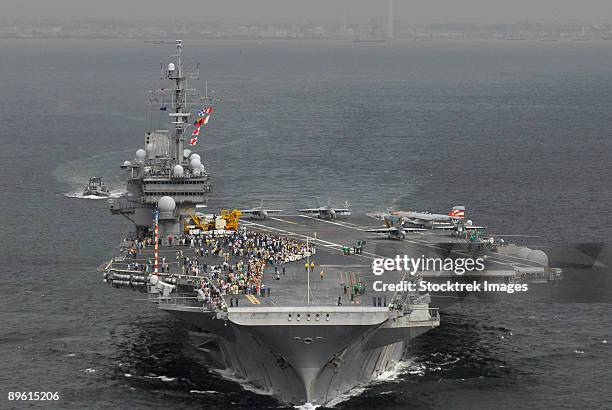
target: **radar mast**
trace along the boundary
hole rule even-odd
[[[172,89],[172,97],[171,106],[174,111],[168,114],[173,119],[172,123],[174,126],[175,133],[174,137],[175,147],[174,157],[177,163],[181,163],[183,158],[184,142],[186,129],[189,125],[188,119],[191,115],[188,108],[192,105],[188,96],[190,92],[195,94],[195,89],[191,89],[187,88],[187,79],[199,79],[199,65],[195,73],[187,73],[184,69],[181,55],[182,51],[182,40],[176,40],[177,52],[174,63],[169,63],[165,78],[174,82],[174,89]]]

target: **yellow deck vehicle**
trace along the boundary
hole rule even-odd
[[[221,210],[220,215],[215,218],[211,215],[207,219],[205,215],[197,213],[190,215],[190,218],[186,219],[184,223],[184,230],[187,234],[192,229],[199,229],[203,231],[219,230],[222,229],[234,231],[238,230],[238,222],[242,213],[238,210]]]

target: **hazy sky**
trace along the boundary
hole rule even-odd
[[[34,20],[47,18],[76,19],[97,19],[116,18],[142,21],[167,17],[185,18],[190,21],[253,22],[285,21],[300,22],[341,20],[345,8],[348,22],[361,21],[373,15],[386,15],[387,0],[182,0],[0,0],[0,19],[7,20],[18,18],[26,18]],[[500,23],[522,21],[563,22],[612,22],[612,0],[399,0],[395,0],[395,19],[412,23],[421,23],[455,21]],[[182,5],[182,11],[173,10],[173,5]]]

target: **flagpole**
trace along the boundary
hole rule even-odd
[[[307,264],[307,305],[310,305],[310,296],[311,298],[310,291],[310,254],[309,241],[309,237],[307,236]]]
[[[154,230],[154,241],[155,241],[154,245],[155,255],[155,266],[154,270],[156,275],[158,274],[159,248],[158,234],[159,226],[159,211],[157,208],[154,212],[154,219],[155,223]]]

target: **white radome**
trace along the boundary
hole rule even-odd
[[[191,150],[188,149],[184,149],[183,154],[184,158],[189,158],[190,154],[191,154]]]
[[[527,259],[529,255],[532,251],[533,250],[527,247],[522,247],[518,252],[517,256],[520,258]]]
[[[159,199],[158,204],[158,208],[160,212],[173,212],[176,207],[176,204],[173,198],[169,196],[164,196]]]
[[[145,159],[146,155],[146,153],[144,149],[138,149],[136,152],[136,159],[141,161]]]
[[[197,159],[191,159],[190,163],[190,167],[195,170],[196,169],[200,168],[201,164],[200,159],[196,158]]]
[[[192,160],[197,159],[197,160],[201,160],[201,159],[200,155],[196,153],[192,153],[190,156],[191,161]]]
[[[182,166],[180,165],[175,165],[173,169],[173,175],[176,177],[182,177],[184,171]]]
[[[528,260],[539,264],[543,266],[548,266],[549,262],[548,257],[544,251],[540,250],[533,250],[528,256]]]

